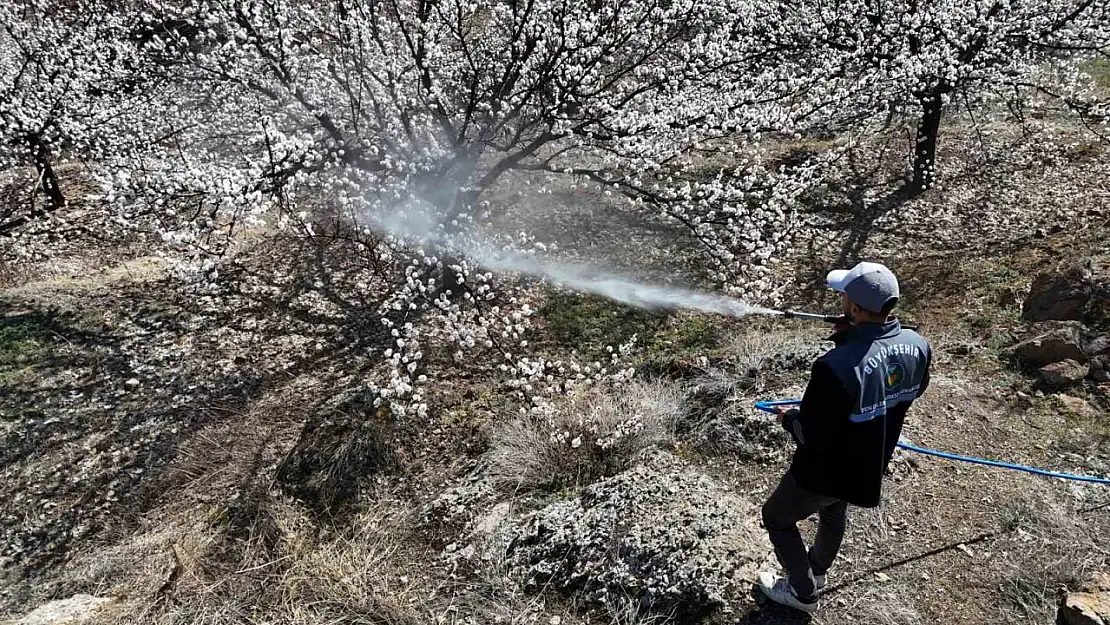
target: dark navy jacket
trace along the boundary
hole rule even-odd
[[[799,411],[786,416],[782,423],[798,444],[790,470],[798,484],[805,489],[865,507],[876,507],[880,501],[882,479],[901,433],[906,413],[912,403],[928,386],[932,350],[924,338],[893,320],[883,324],[872,323],[853,326],[832,336],[835,347],[816,361]]]

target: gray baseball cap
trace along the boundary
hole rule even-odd
[[[892,272],[882,264],[867,262],[861,262],[850,270],[839,269],[828,272],[827,283],[830,288],[846,294],[850,300],[862,308],[872,312],[881,312],[888,302],[900,296],[898,281]]]

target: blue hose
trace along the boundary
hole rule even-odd
[[[1110,485],[1110,479],[1090,476],[1084,476],[1051,471],[1022,465],[948,453],[899,442],[897,446],[903,449],[937,457],[984,465],[1016,470],[1049,477]],[[786,400],[779,400],[759,401],[754,404],[757,409],[767,412],[774,412],[774,408],[778,406],[797,405],[801,403],[801,399],[790,399]]]

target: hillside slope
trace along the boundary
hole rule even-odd
[[[45,603],[82,594],[111,598],[95,608],[94,622],[207,623],[642,623],[646,622],[793,623],[792,614],[757,604],[749,593],[752,573],[769,560],[756,512],[786,466],[791,446],[785,434],[751,406],[756,399],[796,396],[804,386],[810,360],[825,348],[826,328],[795,321],[640,311],[546,287],[530,291],[540,318],[533,342],[548,351],[599,359],[636,333],[635,383],[607,385],[561,404],[544,418],[520,417],[513,389],[485,362],[465,370],[437,360],[440,383],[426,419],[392,419],[372,406],[357,382],[368,364],[356,348],[328,341],[338,330],[329,324],[266,325],[285,311],[217,308],[176,288],[161,260],[88,245],[12,276],[0,293],[0,611],[14,619]],[[1110,264],[1106,165],[1083,154],[1020,170],[961,176],[893,212],[875,215],[831,202],[812,214],[816,234],[778,265],[785,304],[833,311],[833,297],[813,285],[827,267],[863,256],[888,262],[904,281],[906,316],[921,323],[936,352],[933,385],[912,411],[906,437],[919,445],[1059,470],[1110,477],[1110,385],[1089,379],[1062,390],[1047,389],[1012,363],[1005,350],[1027,332],[1020,305],[1036,274],[1080,258]],[[1110,489],[900,453],[879,509],[852,511],[849,533],[818,623],[1048,622],[1059,593],[1110,567]],[[602,258],[622,245],[616,235],[588,253]],[[654,271],[668,255],[652,248]],[[1090,186],[1066,206],[1077,185]]]

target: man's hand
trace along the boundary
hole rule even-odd
[[[775,406],[774,408],[776,417],[776,421],[781,424],[786,414],[795,407],[793,406],[782,405],[784,406]]]
[[[833,327],[833,332],[840,332],[845,330],[851,327],[852,323],[850,319],[846,316],[842,315],[834,322]]]
[[[776,421],[790,434],[799,445],[805,444],[802,436],[797,419],[801,417],[800,408],[796,405],[786,405],[782,406],[775,406]],[[790,423],[785,422],[788,417],[790,419]]]

